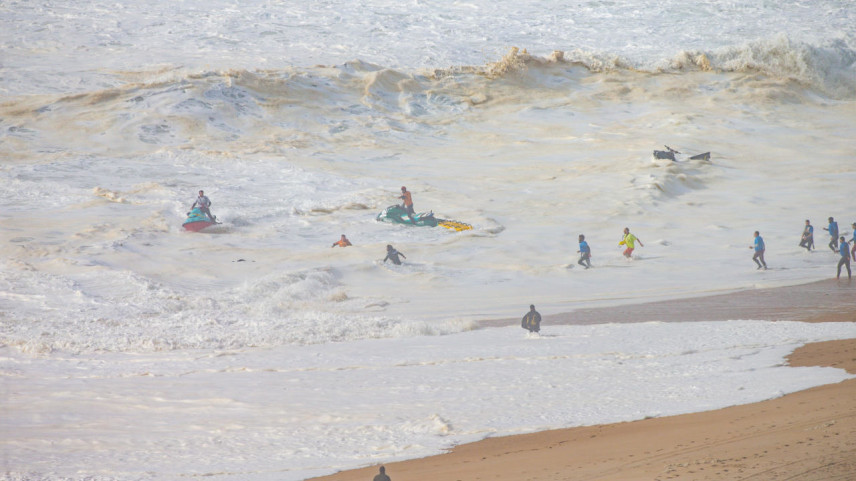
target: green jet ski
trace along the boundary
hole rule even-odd
[[[459,231],[468,230],[472,229],[472,226],[461,222],[435,218],[433,212],[414,213],[411,220],[407,213],[406,209],[400,205],[392,205],[383,210],[376,218],[377,221],[408,225],[430,227],[442,226],[449,229]]]

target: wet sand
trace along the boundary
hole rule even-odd
[[[542,312],[542,325],[546,328],[552,324],[567,324],[582,325],[621,322],[673,321],[678,322],[740,320],[807,321],[822,317],[828,321],[855,321],[848,309],[856,306],[856,280],[850,282],[832,279],[795,286],[753,289],[709,296],[612,307],[581,309],[569,313],[553,314]],[[524,305],[519,317],[482,322],[481,325],[494,327],[518,324],[526,309]]]
[[[856,480],[856,378],[836,384],[822,386],[766,401],[705,412],[607,425],[562,429],[522,435],[492,438],[456,447],[445,454],[385,465],[387,473],[393,481],[461,481],[484,480],[532,481],[587,480],[808,480]],[[716,296],[601,309],[588,309],[565,314],[543,316],[542,330],[548,330],[550,324],[591,324],[600,322],[699,321],[738,319],[788,320],[810,322],[854,322],[854,339],[811,344],[796,350],[787,361],[793,366],[832,366],[856,374],[856,289],[853,284],[831,280],[792,287],[754,290]],[[316,479],[327,481],[371,480],[379,471],[376,465]],[[509,319],[487,322],[485,326],[514,324],[520,319]]]

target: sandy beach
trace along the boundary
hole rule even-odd
[[[495,438],[459,446],[439,456],[386,464],[386,473],[395,481],[534,480],[810,480],[856,480],[856,378],[841,383],[814,388],[767,401],[706,412],[607,425],[591,426]],[[571,323],[759,319],[811,322],[856,322],[853,284],[832,280],[791,287],[752,290],[715,296],[600,309],[589,309],[565,314],[545,315],[541,329],[548,330],[550,324]],[[791,366],[832,366],[856,374],[856,338],[805,345],[787,358]],[[376,465],[316,479],[328,481],[370,480],[379,471]],[[507,325],[517,319],[494,320],[486,325]]]

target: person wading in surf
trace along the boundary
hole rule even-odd
[[[762,269],[766,270],[767,266],[765,260],[764,261],[765,244],[762,237],[760,236],[759,231],[754,231],[754,245],[749,247],[754,250],[753,261],[758,265],[757,269]]]
[[[846,267],[847,272],[849,281],[852,278],[851,273],[851,269],[850,264],[851,256],[850,247],[847,242],[845,236],[840,236],[839,241],[839,248],[840,258],[839,262],[837,266],[837,279],[840,279],[841,272],[842,266]]]
[[[336,242],[333,243],[331,247],[339,246],[342,247],[352,246],[351,242],[348,240],[344,234],[342,234],[340,240]]]
[[[625,245],[626,249],[624,250],[623,254],[626,258],[630,259],[635,248],[635,243],[638,242],[641,247],[645,247],[641,240],[636,237],[630,233],[630,228],[624,228],[624,235],[623,239],[619,243],[619,245]]]
[[[813,227],[810,223],[810,220],[805,220],[805,227],[801,237],[801,241],[799,246],[806,248],[809,252],[813,249],[814,245],[813,236]]]
[[[399,256],[406,258],[406,256],[398,251],[391,245],[387,245],[387,254],[383,261],[384,263],[388,260],[390,260],[396,265],[401,265],[401,261],[399,258]]]
[[[836,252],[838,249],[838,243],[839,231],[837,222],[835,221],[833,217],[829,217],[828,220],[829,223],[827,227],[824,227],[824,230],[828,231],[831,237],[831,241],[828,245],[833,252]]]
[[[585,240],[585,236],[581,233],[578,238],[579,240],[579,250],[576,252],[580,253],[580,257],[577,263],[587,269],[591,267],[591,252],[590,248]]]
[[[528,330],[530,332],[538,333],[540,330],[541,315],[535,309],[535,305],[530,305],[530,311],[525,314],[522,319],[521,323],[521,327]]]

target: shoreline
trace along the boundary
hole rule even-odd
[[[395,481],[534,480],[556,481],[570,479],[613,480],[643,479],[650,480],[685,479],[727,480],[752,479],[850,480],[856,478],[856,378],[839,383],[826,385],[759,402],[709,411],[613,424],[558,429],[525,434],[495,437],[453,447],[443,454],[385,464],[388,475]],[[658,321],[673,322],[754,319],[809,322],[856,322],[856,291],[851,283],[832,279],[794,286],[739,291],[734,293],[623,306],[586,309],[560,314],[542,315],[542,330],[553,324],[585,324]],[[790,366],[830,366],[856,374],[856,335],[850,339],[809,344],[796,349],[787,359]],[[322,481],[351,481],[371,479],[379,471],[375,465],[311,479]],[[480,327],[496,327],[517,324],[519,318],[481,322]]]
[[[542,314],[542,326],[549,328],[550,324],[565,325],[578,325],[656,321],[678,322],[745,320],[792,321],[812,322],[812,319],[824,316],[829,321],[856,321],[846,311],[856,304],[856,279],[850,282],[843,280],[827,279],[798,285],[739,290],[731,293],[613,306],[586,308],[555,314]],[[478,323],[479,327],[501,327],[519,324],[519,317],[484,321]],[[521,307],[521,318],[526,310],[526,306]]]

